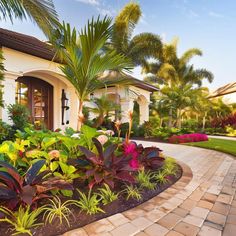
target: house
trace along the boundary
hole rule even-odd
[[[231,82],[233,83],[229,83],[219,88],[210,94],[209,97],[210,98],[222,97],[225,102],[228,103],[236,103],[236,82]]]
[[[41,121],[50,129],[54,129],[59,128],[64,129],[67,125],[76,129],[77,123],[78,99],[74,87],[65,77],[61,71],[58,61],[53,60],[54,53],[49,44],[41,41],[34,37],[0,28],[0,46],[4,56],[5,78],[3,83],[4,87],[4,93],[3,97],[6,106],[10,104],[19,103],[27,106],[31,113],[32,122]],[[149,110],[150,96],[152,92],[157,91],[157,88],[147,83],[136,79],[129,75],[124,75],[129,77],[132,81],[132,85],[111,87],[97,91],[92,95],[98,97],[105,93],[109,95],[111,99],[119,102],[121,106],[122,122],[126,122],[128,118],[126,113],[133,110],[134,101],[137,101],[140,107],[140,124],[149,119]],[[9,122],[7,111],[6,109],[1,109],[0,116],[4,122]],[[104,74],[104,76],[109,76],[116,77],[115,71]]]

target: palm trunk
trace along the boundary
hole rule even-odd
[[[169,113],[168,126],[170,129],[172,126],[172,115],[173,111],[172,108],[170,108]]]
[[[83,99],[82,101],[80,98],[79,103],[78,117],[77,130],[80,131],[81,130],[81,126],[82,126],[84,120],[83,109]]]
[[[202,122],[202,131],[206,130],[205,129],[206,120],[207,112],[205,112],[204,115]]]
[[[104,120],[104,115],[102,114],[103,115],[99,115],[97,119],[95,127],[97,128],[103,124]]]
[[[179,128],[180,130],[182,121],[181,118],[181,109],[177,109],[177,128]]]
[[[161,128],[163,124],[163,119],[164,118],[160,117],[160,123],[159,128]]]

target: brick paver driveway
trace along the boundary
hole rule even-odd
[[[148,142],[142,142],[145,146],[156,145],[164,150],[164,154],[175,158],[182,163],[184,171],[183,177],[174,185],[162,193],[137,207],[90,224],[84,227],[65,233],[64,236],[93,236],[97,235],[106,236],[110,235],[125,236],[133,235],[142,236],[160,236],[164,235],[171,236],[178,236],[183,235],[192,236],[196,235],[203,236],[236,235],[236,198],[235,194],[236,186],[236,160],[232,159],[229,155],[209,150],[180,145],[167,144]]]

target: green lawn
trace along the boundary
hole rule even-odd
[[[227,140],[214,138],[210,138],[209,141],[200,142],[188,143],[184,144],[187,145],[198,147],[215,150],[230,154],[236,157],[236,141],[232,140]]]

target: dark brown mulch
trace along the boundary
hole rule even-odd
[[[105,213],[100,213],[93,215],[89,215],[84,212],[81,212],[80,209],[74,206],[71,206],[71,209],[74,216],[71,216],[69,220],[70,222],[70,227],[65,223],[60,225],[58,221],[54,221],[52,224],[48,224],[37,228],[32,230],[32,234],[36,236],[51,236],[60,235],[66,232],[86,225],[93,222],[107,217],[127,210],[135,207],[143,203],[157,195],[169,187],[181,178],[182,174],[182,170],[179,165],[179,170],[177,176],[170,178],[170,183],[163,185],[157,185],[156,189],[151,191],[151,190],[148,191],[146,190],[142,192],[142,200],[138,201],[133,199],[126,200],[125,196],[121,195],[120,194],[119,199],[106,206],[101,206]],[[5,223],[0,223],[0,236],[8,236],[13,235],[9,228],[9,225]],[[121,191],[121,186],[117,186],[114,191]]]

